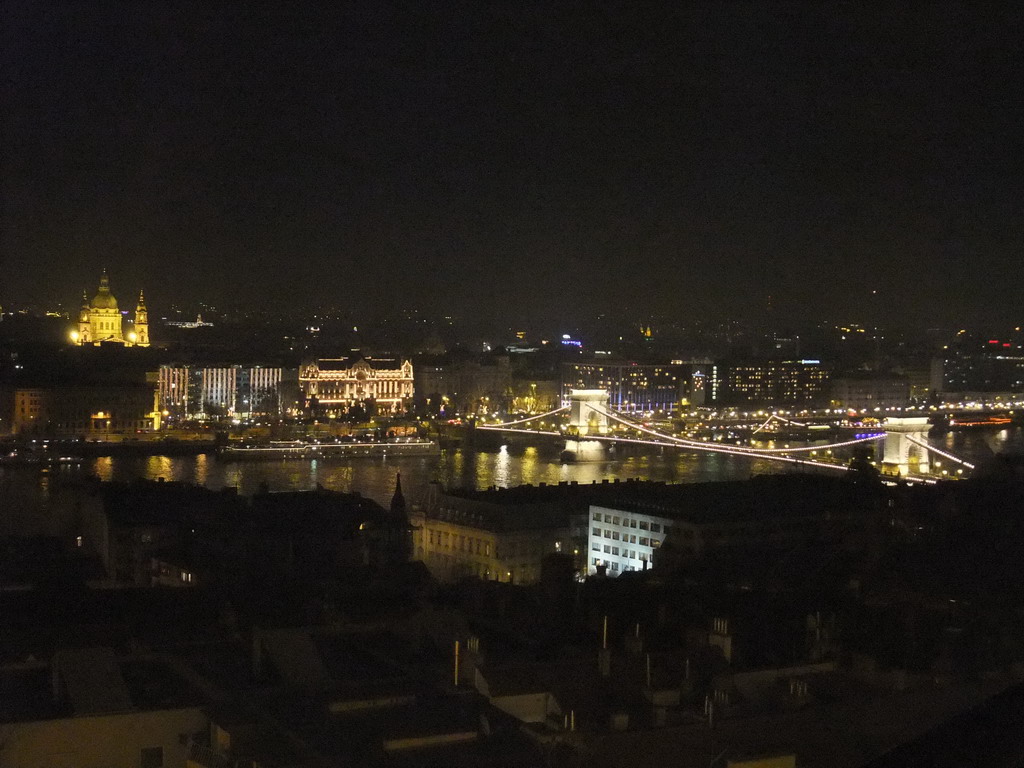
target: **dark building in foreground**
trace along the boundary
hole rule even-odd
[[[49,659],[0,668],[0,734],[0,765],[4,768],[49,768],[60,765],[101,766],[131,765],[146,768],[186,764],[192,744],[206,742],[210,726],[205,697],[171,664],[151,658],[117,657],[111,648],[87,647],[61,649]]]
[[[587,542],[588,574],[603,570],[610,575],[648,569],[653,563],[677,565],[726,551],[761,558],[774,551],[788,550],[827,536],[835,537],[864,528],[880,501],[876,490],[832,477],[769,475],[746,481],[636,487],[636,492],[590,504]]]
[[[87,491],[78,503],[79,547],[97,556],[110,583],[119,585],[192,587],[216,585],[229,590],[241,590],[260,584],[268,585],[330,583],[348,569],[380,569],[408,561],[410,529],[400,488],[390,511],[362,495],[321,490],[255,494],[251,499],[239,496],[233,487],[217,491],[176,482],[130,482],[101,484]]]

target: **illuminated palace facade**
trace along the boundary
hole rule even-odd
[[[98,290],[92,301],[88,300],[87,295],[83,291],[83,303],[79,313],[78,328],[71,332],[71,340],[78,345],[98,345],[107,343],[143,347],[149,347],[148,313],[141,290],[131,329],[126,332],[121,311],[115,298],[110,289],[108,276],[105,269],[101,276]]]
[[[329,416],[339,416],[353,406],[373,400],[379,413],[397,413],[411,403],[414,391],[413,366],[409,360],[380,359],[360,357],[356,358],[322,359],[300,368],[299,381],[307,407]]]

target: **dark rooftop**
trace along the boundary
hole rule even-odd
[[[530,485],[474,491],[450,491],[446,497],[478,502],[482,510],[484,504],[517,508],[517,515],[522,514],[522,505],[558,505],[577,513],[585,511],[592,505],[656,514],[681,516],[693,521],[739,519],[760,515],[799,517],[831,509],[838,513],[862,507],[875,491],[869,486],[853,483],[849,478],[806,474],[773,474],[754,477],[748,481],[735,481],[683,484],[633,480],[587,484]]]

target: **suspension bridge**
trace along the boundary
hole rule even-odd
[[[564,455],[575,459],[602,458],[607,444],[635,444],[739,456],[812,468],[847,471],[851,465],[835,460],[833,451],[860,445],[880,444],[881,472],[884,477],[922,483],[934,483],[942,476],[932,473],[930,457],[935,455],[960,466],[959,472],[974,469],[974,465],[929,443],[927,434],[930,426],[927,417],[889,418],[870,434],[829,443],[779,447],[759,447],[738,442],[734,444],[674,435],[647,425],[631,416],[610,409],[607,391],[595,390],[572,390],[568,405],[543,413],[495,424],[477,425],[476,429],[491,432],[542,436],[564,440]],[[799,427],[807,425],[772,414],[752,433],[751,437],[767,429],[774,420]]]

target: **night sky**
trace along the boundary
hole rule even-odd
[[[2,3],[2,276],[0,302],[74,302],[107,266],[116,293],[128,301],[141,285],[157,311],[175,301],[297,308],[329,303],[358,312],[401,305],[509,320],[631,312],[696,317],[763,318],[769,293],[778,319],[873,319],[922,325],[1020,321],[1024,280],[1024,14],[999,15],[967,3],[666,3],[657,11],[634,3],[464,2],[420,3],[30,2]]]

